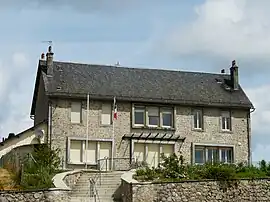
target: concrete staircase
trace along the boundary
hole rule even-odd
[[[84,172],[78,180],[77,183],[72,191],[70,196],[71,198],[70,202],[120,202],[121,200],[121,192],[120,188],[121,182],[121,176],[124,172],[111,172],[101,173],[101,175],[94,173],[88,172]],[[89,178],[97,177],[96,187],[97,193],[96,199],[95,201],[95,197],[91,197],[90,184]]]

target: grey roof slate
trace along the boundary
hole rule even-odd
[[[217,74],[197,72],[175,71],[171,70],[151,69],[133,68],[99,65],[82,64],[76,63],[54,61],[53,68],[54,69],[53,76],[45,78],[46,90],[48,95],[53,96],[85,97],[88,92],[92,98],[112,99],[115,95],[117,99],[134,101],[159,102],[176,104],[177,103],[181,104],[210,106],[233,107],[253,108],[252,104],[241,87],[235,91],[230,88],[230,75],[226,74]],[[218,84],[217,79],[223,82]],[[226,91],[226,86],[229,90]]]

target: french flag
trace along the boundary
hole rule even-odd
[[[116,101],[116,97],[114,97],[113,110],[114,108],[114,120],[117,120],[117,108]]]

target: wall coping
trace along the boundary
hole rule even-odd
[[[139,182],[133,178],[133,174],[134,176],[136,172],[135,173],[136,169],[133,169],[129,171],[124,173],[124,174],[121,175],[121,180],[122,180],[130,184],[138,184]]]
[[[79,170],[67,171],[68,172],[59,173],[54,176],[52,180],[54,185],[56,187],[51,189],[66,190],[73,190],[68,186],[67,186],[65,182],[64,181],[64,180],[66,176],[82,172],[82,171],[80,168]]]
[[[139,185],[159,184],[162,184],[183,183],[206,182],[215,182],[218,180],[212,179],[195,180],[191,180],[173,181],[167,181],[161,182],[163,181],[154,182],[150,181],[142,182],[136,180],[132,177],[135,175],[136,168],[125,173],[121,176],[121,179],[130,184]],[[233,180],[250,181],[261,181],[263,180],[270,181],[270,178],[258,178],[254,179],[248,178],[240,178],[238,179],[231,179]]]
[[[59,190],[57,191],[64,190],[68,191],[72,190],[69,186],[68,187],[64,180],[66,176],[75,174],[79,173],[88,172],[99,172],[98,170],[90,169],[75,169],[75,170],[59,173],[54,176],[52,180],[53,180],[53,185],[54,183],[55,188],[50,188],[50,190]]]

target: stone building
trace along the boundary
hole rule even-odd
[[[217,160],[228,163],[239,162],[249,162],[251,157],[250,144],[251,139],[250,118],[251,109],[254,109],[252,104],[239,84],[238,68],[234,60],[228,74],[223,70],[219,73],[208,73],[122,67],[118,65],[114,66],[84,64],[54,61],[51,48],[50,47],[45,59],[39,60],[31,112],[35,124],[47,119],[47,129],[48,133],[44,140],[54,147],[60,148],[62,157],[66,168],[95,167],[100,165],[101,160],[108,157],[113,163],[108,165],[109,167],[124,164],[124,160],[129,161],[144,161],[153,166],[157,166],[160,161],[160,154],[169,155],[173,153],[182,154],[188,163],[203,163]],[[117,119],[114,119],[114,111],[117,107]],[[114,97],[117,102],[114,106]]]

